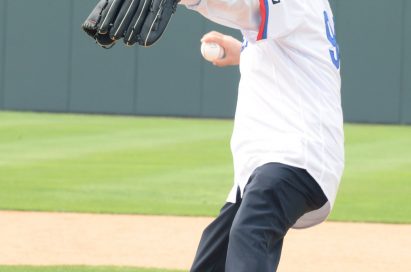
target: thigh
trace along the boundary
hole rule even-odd
[[[228,254],[226,262],[226,271],[234,271],[238,272],[245,271],[275,271],[280,258],[282,241],[287,232],[302,215],[325,204],[326,199],[321,189],[315,181],[305,170],[277,163],[269,163],[256,169],[246,187],[240,207],[233,222],[229,240]]]
[[[319,185],[306,170],[279,163],[268,163],[256,169],[253,173],[245,189],[241,205],[234,221],[247,221],[246,218],[255,217],[256,220],[261,218],[274,221],[283,226],[283,232],[293,226],[298,219],[306,213],[320,208],[328,201]]]

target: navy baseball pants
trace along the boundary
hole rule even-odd
[[[310,176],[306,170],[278,163],[268,163],[256,169],[251,176],[241,199],[238,190],[236,203],[225,203],[219,215],[204,231],[190,272],[272,272],[277,270],[281,254],[283,239],[287,232],[301,216],[307,212],[320,208],[327,202],[327,198],[315,180]]]

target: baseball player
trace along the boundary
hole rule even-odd
[[[283,240],[289,228],[304,228],[313,226],[325,220],[332,208],[344,167],[344,149],[343,122],[340,93],[340,57],[333,24],[333,15],[327,0],[182,0],[181,4],[220,24],[241,30],[245,40],[241,43],[232,37],[216,32],[207,33],[201,41],[218,43],[225,49],[225,57],[213,63],[219,66],[240,65],[241,79],[239,84],[238,99],[231,145],[235,169],[234,185],[220,214],[204,231],[191,271],[196,272],[269,272],[276,271],[280,258]]]

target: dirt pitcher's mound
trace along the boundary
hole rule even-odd
[[[16,212],[0,212],[0,264],[13,265],[109,265],[188,269],[192,261],[202,230],[212,219],[206,218],[143,216],[48,213]],[[325,223],[314,228],[306,230],[293,230],[287,235],[279,271],[286,272],[340,272],[368,271],[377,272],[381,271],[409,272],[411,265],[411,225],[358,224],[346,223]]]

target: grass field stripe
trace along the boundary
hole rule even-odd
[[[228,144],[232,131],[232,120],[174,119],[84,115],[65,115],[0,112],[0,208],[12,210],[26,210],[122,213],[190,215],[195,216],[215,216],[232,185],[233,174],[232,159]],[[346,147],[346,167],[334,211],[330,216],[330,220],[390,223],[411,223],[411,209],[409,198],[411,191],[409,184],[411,177],[411,126],[354,125],[345,123]],[[201,176],[201,180],[193,180],[192,176]],[[177,179],[180,186],[172,186]],[[152,198],[156,194],[162,201]]]
[[[123,24],[126,18],[130,11],[132,6],[135,1],[136,0],[132,0],[132,1],[128,9],[121,22],[117,30],[114,35],[115,36],[117,35]]]

